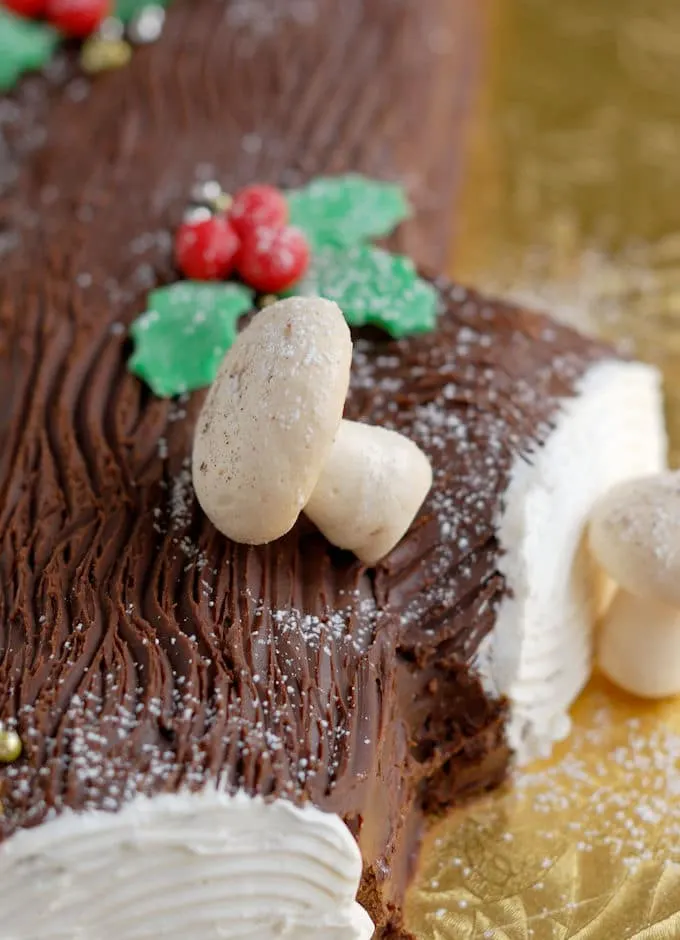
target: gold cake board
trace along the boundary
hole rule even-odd
[[[665,374],[673,463],[680,466],[680,3],[676,0],[497,0],[489,10],[489,48],[482,91],[475,109],[462,212],[458,214],[453,274],[465,282],[518,297],[612,340],[661,366]],[[407,903],[407,924],[423,940],[680,940],[680,702],[645,703],[626,696],[596,676],[573,710],[574,732],[549,761],[518,769],[506,788],[434,825],[427,838],[418,877]]]

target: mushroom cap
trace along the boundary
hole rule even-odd
[[[337,304],[317,297],[292,297],[273,304],[257,314],[228,351],[202,409],[195,434],[192,465],[194,487],[201,506],[217,528],[234,541],[260,545],[280,537],[291,529],[314,489],[338,429],[349,384],[352,353],[351,333]]]
[[[596,559],[618,584],[632,594],[680,607],[680,471],[667,473],[624,482],[616,486],[597,503],[591,517],[589,537],[591,549]]]

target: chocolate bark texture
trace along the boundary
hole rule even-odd
[[[502,780],[509,756],[503,737],[505,704],[488,696],[470,667],[504,593],[495,527],[513,459],[542,445],[560,401],[603,350],[559,326],[439,280],[441,320],[436,334],[398,342],[366,335],[357,338],[347,416],[402,430],[428,452],[435,468],[435,486],[409,535],[375,570],[334,549],[303,519],[286,538],[260,549],[232,544],[217,533],[195,503],[189,469],[193,428],[204,395],[171,401],[156,399],[127,369],[126,326],[143,310],[147,290],[175,279],[170,244],[195,179],[215,177],[229,190],[258,179],[291,186],[318,173],[352,170],[407,182],[417,212],[392,245],[434,266],[446,256],[466,110],[479,49],[478,5],[461,0],[318,0],[300,17],[300,4],[177,0],[160,42],[136,52],[129,67],[89,83],[66,54],[45,77],[31,77],[4,103],[0,215],[0,720],[18,728],[25,748],[21,761],[0,770],[0,839],[65,810],[116,809],[134,796],[216,785],[315,805],[341,815],[359,842],[365,865],[361,897],[381,932],[396,936],[424,816]]]
[[[2,773],[3,837],[67,808],[114,810],[138,792],[149,794],[213,785],[314,804],[342,816],[358,840],[366,866],[361,897],[380,929],[394,928],[412,865],[422,816],[500,781],[509,755],[503,740],[504,703],[487,697],[470,665],[504,595],[495,528],[513,459],[542,445],[561,399],[603,350],[539,316],[494,303],[441,282],[442,313],[437,333],[411,340],[358,339],[347,415],[404,431],[430,454],[435,468],[435,486],[407,538],[374,570],[331,547],[304,521],[279,542],[259,548],[233,544],[217,534],[195,504],[186,462],[201,394],[179,403],[153,399],[125,369],[125,340],[115,332],[100,343],[65,328],[69,341],[40,347],[40,321],[8,323],[8,370],[24,390],[24,408],[3,409],[4,445],[2,528],[2,717],[16,722],[25,743],[25,757]]]
[[[67,213],[72,213],[70,241],[107,236],[88,251],[87,262],[118,268],[126,247],[136,248],[131,265],[145,261],[141,237],[165,231],[180,219],[190,186],[198,178],[218,178],[227,190],[258,180],[291,187],[324,173],[353,172],[404,182],[414,206],[413,219],[402,229],[392,246],[438,271],[449,261],[456,196],[465,152],[466,118],[473,104],[484,39],[484,4],[457,0],[271,0],[173,0],[160,41],[137,49],[130,64],[121,70],[87,79],[77,65],[75,52],[62,52],[50,66],[48,78],[28,76],[0,112],[0,192],[15,192],[14,204],[0,203],[0,231],[6,251],[21,236],[24,243],[63,232]],[[154,255],[155,275],[167,274],[167,268],[149,240],[146,251]],[[134,296],[145,286],[125,281]]]

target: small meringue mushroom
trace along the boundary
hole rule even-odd
[[[597,561],[617,583],[638,596],[661,601],[680,608],[680,471],[670,471],[665,473],[624,482],[614,487],[597,503],[591,516],[589,535],[591,549]]]
[[[653,699],[677,695],[680,691],[680,609],[648,598],[641,598],[621,588],[616,594],[602,621],[598,644],[598,663],[601,669],[616,685],[637,696]]]
[[[596,560],[619,587],[603,619],[598,646],[598,661],[603,671],[616,683],[632,693],[649,698],[660,698],[680,693],[680,471],[661,474],[625,482],[613,488],[596,506],[591,518],[589,537],[591,550]]]
[[[349,329],[339,307],[334,302],[312,297],[293,297],[271,304],[255,316],[228,351],[202,409],[195,434],[192,463],[194,489],[204,512],[221,532],[238,543],[265,544],[289,532],[303,509],[332,544],[353,551],[365,564],[373,564],[393,548],[409,527],[433,483],[429,459],[408,438],[387,429],[341,420],[350,377],[352,345]]]
[[[291,529],[310,497],[329,454],[341,420],[351,369],[352,344],[349,329],[338,307],[333,302],[317,299],[290,298],[271,305],[255,316],[227,352],[199,416],[193,450],[193,482],[197,497],[207,516],[220,531],[238,543],[263,544],[279,538]]]
[[[366,564],[373,564],[383,557],[401,540],[417,513],[432,485],[432,469],[428,458],[411,440],[393,430],[342,420],[332,448],[316,486],[304,511],[331,543],[351,551]]]

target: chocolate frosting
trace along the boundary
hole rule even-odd
[[[436,475],[432,492],[408,535],[383,563],[371,570],[329,545],[303,518],[286,538],[260,548],[232,544],[216,532],[195,503],[189,469],[193,428],[203,396],[161,401],[126,371],[126,326],[143,308],[147,289],[173,280],[170,241],[195,176],[217,176],[228,189],[255,178],[289,184],[314,173],[350,169],[390,176],[420,171],[410,182],[420,213],[394,243],[431,262],[439,259],[446,245],[443,204],[452,196],[451,132],[466,96],[466,76],[475,46],[471,4],[436,0],[426,2],[319,0],[310,23],[293,16],[294,5],[191,0],[173,7],[162,42],[136,52],[130,67],[89,84],[64,59],[46,79],[28,80],[10,102],[0,213],[3,272],[0,284],[0,719],[20,730],[25,756],[0,772],[0,839],[69,808],[115,810],[135,795],[214,785],[314,804],[342,815],[358,839],[366,865],[361,895],[381,927],[393,921],[409,874],[421,815],[501,779],[508,756],[502,733],[505,704],[488,697],[470,667],[504,594],[495,528],[513,459],[530,456],[547,439],[557,408],[603,349],[548,321],[437,280],[442,310],[437,332],[397,343],[375,335],[358,337],[346,416],[402,430],[430,454]]]

